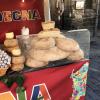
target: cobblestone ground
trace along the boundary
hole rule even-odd
[[[86,96],[86,100],[100,100],[100,38],[96,39],[95,39],[91,42],[90,57],[90,65],[88,75],[87,89]]]

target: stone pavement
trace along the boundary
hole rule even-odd
[[[100,100],[100,37],[95,37],[97,38],[92,38],[91,41],[90,58],[90,65],[88,73],[87,89],[86,96],[86,100]]]

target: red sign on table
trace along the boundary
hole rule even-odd
[[[38,33],[41,29],[41,21],[45,20],[44,19],[44,12],[43,8],[44,4],[43,0],[25,0],[25,2],[22,2],[22,0],[9,0],[11,1],[5,0],[1,0],[0,3],[0,42],[4,42],[3,41],[5,37],[5,33],[8,32],[12,32],[12,31],[17,35],[21,34],[21,28],[24,26],[29,27],[30,31],[31,34]]]

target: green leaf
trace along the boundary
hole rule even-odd
[[[23,86],[24,80],[24,76],[22,75],[18,75],[16,78],[16,83],[17,83],[19,87]]]
[[[12,78],[8,78],[8,80],[6,84],[8,87],[11,87],[15,80]]]
[[[9,87],[11,87],[14,82],[16,82],[17,83],[19,87],[23,86],[24,80],[24,76],[18,73],[12,76],[11,75],[7,76],[8,75],[1,77],[0,76],[0,81],[1,81]]]
[[[0,81],[1,81],[6,84],[8,82],[8,78],[5,76],[1,77],[0,76]]]
[[[17,87],[16,90],[17,93],[24,92],[25,90],[25,88],[23,87]]]
[[[5,77],[1,77],[0,80],[1,81],[9,87],[11,87],[14,82],[14,78],[13,77],[3,76]]]

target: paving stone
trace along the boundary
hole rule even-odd
[[[98,39],[95,38],[94,41],[91,42],[90,57],[90,65],[88,73],[87,87],[86,94],[86,100],[100,100],[100,38]]]

